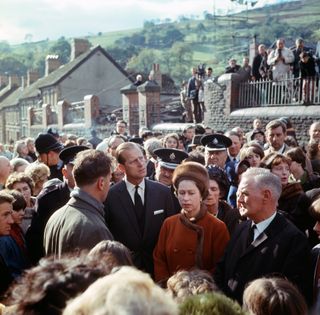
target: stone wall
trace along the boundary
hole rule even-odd
[[[231,75],[228,77],[222,76],[217,82],[207,83],[205,86],[205,102],[207,110],[205,114],[204,123],[212,127],[215,131],[219,130],[224,131],[231,129],[236,126],[240,126],[246,132],[251,130],[253,121],[256,118],[260,118],[265,126],[270,120],[282,117],[289,117],[295,129],[299,143],[304,143],[308,141],[308,130],[311,124],[315,121],[320,120],[320,106],[311,105],[309,106],[298,106],[294,105],[273,107],[259,107],[240,109],[236,108],[234,91],[233,88],[236,83],[235,77]]]

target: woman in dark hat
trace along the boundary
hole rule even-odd
[[[226,225],[221,221],[207,212],[207,208],[204,201],[208,195],[209,183],[209,178],[207,170],[201,164],[194,162],[185,162],[176,168],[173,175],[173,184],[180,204],[182,209],[180,213],[166,219],[162,226],[157,244],[154,251],[154,262],[155,280],[164,284],[170,276],[179,270],[189,270],[195,267],[213,272],[217,263],[220,259],[229,240],[229,234]]]
[[[227,175],[223,169],[215,165],[210,165],[206,167],[209,175],[209,192],[208,196],[205,201],[207,207],[207,211],[225,223],[227,227],[230,234],[231,235],[235,229],[238,224],[240,219],[240,215],[238,210],[231,207],[225,200],[227,196],[230,187],[230,183],[228,179]]]

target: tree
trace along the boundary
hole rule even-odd
[[[8,42],[6,41],[0,41],[0,53],[9,53],[11,52],[11,48]]]
[[[181,81],[186,78],[186,77],[189,73],[189,68],[191,67],[192,63],[193,56],[193,52],[190,46],[190,45],[183,43],[179,42],[181,43],[175,43],[170,50],[171,60],[173,66],[172,67],[170,73],[172,77],[176,80]]]
[[[71,46],[67,40],[63,37],[62,37],[58,39],[58,41],[52,46],[51,46],[50,51],[52,54],[56,54],[59,55],[60,59],[63,64],[68,63],[70,59],[71,47]]]
[[[176,42],[183,41],[184,37],[184,34],[174,27],[172,27],[166,31],[164,35],[163,40],[164,47],[170,47]]]
[[[143,28],[147,30],[154,28],[155,24],[154,22],[150,21],[145,21],[143,25]]]
[[[152,64],[157,63],[158,63],[159,59],[155,51],[151,49],[142,49],[138,55],[132,57],[129,61],[126,68],[129,70],[142,73],[149,73],[151,70]]]
[[[27,67],[22,62],[17,59],[13,57],[6,57],[0,60],[0,73],[4,73],[20,75],[21,76],[25,75],[27,71]]]
[[[124,69],[130,58],[131,58],[135,55],[138,55],[141,50],[142,49],[138,47],[133,45],[127,45],[123,46],[121,45],[117,45],[115,46],[110,48],[106,48],[107,51],[119,65],[120,64]]]

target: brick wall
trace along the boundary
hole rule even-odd
[[[232,93],[232,81],[224,78],[224,80],[219,79],[218,83],[207,83],[205,86],[205,100],[207,111],[205,114],[205,120],[204,122],[215,130],[220,130],[225,131],[239,125],[246,132],[252,130],[252,123],[255,118],[260,118],[264,126],[271,120],[283,117],[289,117],[296,131],[297,137],[300,144],[308,142],[308,130],[311,124],[315,121],[320,121],[320,106],[296,106],[294,105],[274,107],[260,107],[241,109],[233,109],[232,103],[232,99],[234,96]]]

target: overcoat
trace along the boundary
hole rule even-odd
[[[71,252],[77,249],[91,249],[98,243],[103,240],[113,240],[113,236],[108,229],[105,224],[103,206],[99,207],[99,201],[91,202],[87,194],[86,194],[80,190],[78,191],[73,191],[70,199],[67,204],[55,212],[50,218],[46,225],[44,233],[44,245],[46,255],[54,255],[55,258],[60,258],[63,253]]]
[[[216,283],[219,287],[227,296],[236,300],[241,304],[243,292],[247,283],[258,278],[269,275],[280,274],[284,276],[289,280],[297,285],[303,295],[310,301],[311,287],[312,284],[310,251],[306,237],[290,222],[277,212],[275,217],[265,231],[258,236],[249,246],[246,245],[252,221],[248,220],[240,224],[230,241],[227,247],[225,254],[222,259],[218,264],[214,276]]]

